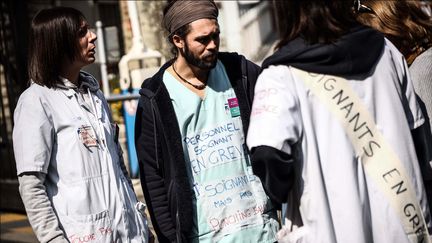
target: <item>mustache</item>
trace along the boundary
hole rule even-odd
[[[211,57],[217,57],[217,52],[213,53],[211,53],[207,54],[202,57],[204,59]]]

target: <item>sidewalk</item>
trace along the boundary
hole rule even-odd
[[[25,214],[13,213],[0,212],[0,243],[36,243],[38,242],[29,223]]]

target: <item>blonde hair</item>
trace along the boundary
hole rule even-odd
[[[402,53],[409,62],[410,63],[418,55],[425,50],[432,46],[432,22],[431,18],[422,8],[421,1],[403,0],[392,1],[372,0],[365,0],[360,2],[372,10],[367,12],[358,14],[357,19],[360,23],[367,25],[383,33]]]

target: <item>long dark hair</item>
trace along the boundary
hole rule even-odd
[[[40,10],[33,19],[31,24],[29,44],[29,52],[28,73],[31,80],[38,84],[46,86],[51,88],[58,82],[58,78],[61,66],[65,59],[73,62],[78,55],[79,51],[79,45],[78,40],[80,33],[81,24],[85,19],[84,15],[76,9],[64,7],[55,7],[55,8]]]
[[[359,14],[358,17],[359,22],[369,26],[381,32],[402,52],[409,63],[417,56],[419,49],[426,50],[432,46],[432,23],[431,18],[422,8],[421,1],[409,1],[405,0],[391,1],[363,0],[362,3],[363,4],[371,9],[371,11]]]
[[[278,31],[281,39],[275,48],[280,48],[292,40],[300,36],[304,38],[309,44],[320,43],[330,43],[335,41],[349,30],[356,23],[353,11],[353,0],[273,0],[274,10],[276,14]]]

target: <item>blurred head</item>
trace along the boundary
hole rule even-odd
[[[431,17],[426,14],[422,9],[420,1],[405,0],[391,1],[369,0],[360,1],[364,6],[368,7],[371,11],[359,13],[357,17],[358,21],[375,29],[383,33],[404,55],[408,59],[420,48],[426,49],[432,45],[432,22]]]
[[[32,20],[30,31],[29,50],[29,76],[34,82],[49,87],[53,87],[58,81],[59,73],[63,65],[68,65],[68,67],[79,68],[94,62],[95,46],[96,35],[88,29],[88,24],[82,13],[76,9],[63,7],[57,7],[55,8],[40,10]]]
[[[353,5],[353,0],[288,0],[290,1],[273,0],[274,10],[276,14],[277,26],[280,37],[280,40],[276,48],[280,48],[292,40],[298,37],[303,37],[308,44],[321,43],[330,43],[335,41],[348,31],[356,23],[352,9]]]
[[[214,67],[216,63],[219,46],[219,26],[217,21],[218,13],[218,9],[213,0],[188,1],[178,0],[170,0],[164,10],[163,25],[169,34],[168,38],[169,42],[173,45],[172,52],[175,56],[182,55],[189,64],[205,69]]]

